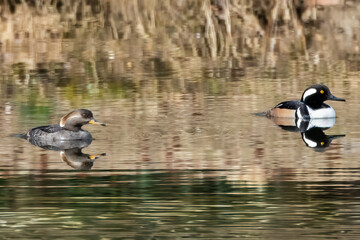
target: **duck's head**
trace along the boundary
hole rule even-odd
[[[327,100],[340,101],[345,101],[345,99],[338,98],[333,95],[330,91],[328,87],[322,84],[318,84],[310,87],[305,90],[302,96],[301,101],[303,102],[314,109],[320,108],[323,102]]]
[[[86,109],[76,109],[61,118],[60,123],[59,125],[62,127],[72,131],[79,131],[83,125],[90,123],[91,124],[97,124],[103,126],[105,126],[105,124],[97,121],[93,116],[92,112],[90,110]]]

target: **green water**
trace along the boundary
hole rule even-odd
[[[2,209],[1,226],[3,233],[10,237],[37,238],[42,235],[51,238],[63,237],[104,238],[148,238],[152,239],[165,238],[245,238],[284,238],[291,233],[294,238],[304,239],[334,235],[349,238],[358,235],[358,189],[356,181],[338,182],[307,182],[275,180],[262,184],[245,181],[230,181],[225,177],[213,177],[214,173],[230,176],[235,172],[218,170],[210,171],[150,171],[100,171],[89,173],[62,171],[49,171],[45,172],[33,171],[26,175],[15,174],[1,181]],[[347,168],[336,172],[348,173]],[[333,175],[328,173],[321,173],[325,176]]]

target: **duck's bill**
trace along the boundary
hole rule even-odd
[[[344,102],[347,100],[340,98],[338,98],[332,95],[331,96],[330,95],[328,99],[330,100],[337,101],[344,101]]]
[[[103,126],[106,126],[106,124],[100,122],[94,119],[93,119],[88,122],[91,124],[95,124]]]
[[[106,156],[106,154],[104,153],[96,155],[90,155],[87,157],[91,160],[95,160],[102,156]]]
[[[344,137],[347,135],[342,134],[344,135],[328,135],[328,138],[331,140]]]

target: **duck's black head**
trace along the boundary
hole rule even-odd
[[[305,90],[302,96],[301,101],[312,108],[315,109],[321,108],[323,102],[327,100],[341,101],[345,101],[345,99],[338,98],[333,95],[330,91],[328,87],[322,84],[318,84],[310,87]]]
[[[61,118],[60,122],[60,126],[72,131],[79,131],[83,125],[90,123],[91,124],[96,124],[104,126],[106,125],[102,123],[95,120],[91,111],[87,109],[77,109],[67,114],[67,115]]]

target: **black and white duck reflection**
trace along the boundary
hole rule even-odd
[[[296,119],[294,122],[294,119],[278,118],[271,118],[273,122],[283,129],[287,131],[300,132],[302,139],[307,147],[313,148],[316,151],[323,151],[330,146],[331,142],[335,139],[340,138],[346,136],[344,134],[336,135],[327,135],[323,132],[326,130],[333,127],[335,123],[335,118],[311,119],[312,120]]]

